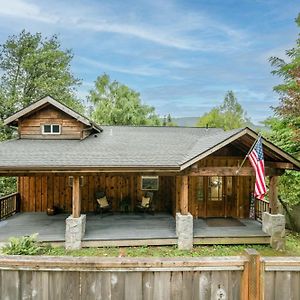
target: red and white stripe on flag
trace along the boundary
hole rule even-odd
[[[254,195],[257,199],[263,200],[266,193],[265,175],[264,158],[262,145],[261,138],[259,138],[255,146],[248,156],[251,164],[255,171],[256,177]]]

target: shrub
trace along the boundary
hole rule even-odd
[[[39,244],[37,240],[37,235],[39,234],[32,234],[34,235],[19,237],[12,237],[9,239],[9,243],[2,248],[2,252],[6,254],[13,255],[35,255],[42,254],[43,250],[43,249]]]

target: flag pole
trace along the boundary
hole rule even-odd
[[[254,142],[247,154],[242,162],[240,166],[236,172],[236,174],[237,176],[243,166],[246,160],[253,149],[257,143],[257,142],[261,136],[261,134],[259,133],[257,138]]]

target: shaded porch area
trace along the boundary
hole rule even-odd
[[[159,213],[154,215],[144,214],[117,214],[100,216],[93,214],[87,214],[86,231],[83,241],[83,246],[125,246],[150,245],[168,245],[177,244],[176,227],[175,219],[172,215],[165,213]],[[222,243],[226,244],[265,243],[269,243],[269,236],[262,231],[261,224],[257,221],[246,219],[233,219],[243,225],[235,225],[231,218],[226,221],[225,217],[220,224],[216,223],[211,225],[204,219],[194,219],[194,243],[199,244],[207,244]],[[8,237],[30,235],[37,232],[40,241],[62,244],[65,240],[65,219],[69,216],[66,214],[60,214],[53,216],[48,216],[44,213],[18,213],[13,216],[0,222],[0,242],[8,241]]]

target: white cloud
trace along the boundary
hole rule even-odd
[[[109,4],[105,7],[99,4],[100,10],[90,6],[82,6],[74,1],[73,7],[66,7],[61,2],[59,9],[54,9],[49,1],[47,6],[40,4],[34,4],[26,0],[0,0],[1,9],[0,15],[27,19],[40,22],[54,24],[69,30],[80,30],[110,33],[133,37],[168,47],[185,50],[200,51],[224,51],[235,48],[242,43],[245,43],[244,33],[241,31],[219,22],[203,14],[180,10],[173,5],[162,6],[163,14],[164,18],[157,19],[156,14],[161,15],[161,11],[153,11],[150,18],[141,21],[139,17],[129,17],[132,12],[117,11],[114,9],[110,9]],[[86,15],[90,16],[87,18],[83,17]]]
[[[153,68],[146,66],[140,66],[127,67],[127,68],[102,62],[100,61],[79,56],[77,59],[85,64],[87,64],[95,68],[100,68],[102,72],[111,71],[128,74],[134,75],[147,76],[157,76],[162,74],[160,73],[164,73],[164,70],[156,69],[158,68]]]
[[[56,23],[58,20],[58,18],[54,16],[46,15],[48,14],[43,13],[39,6],[36,5],[23,0],[0,0],[0,15],[8,16],[13,17],[23,18],[37,21],[49,23]]]

